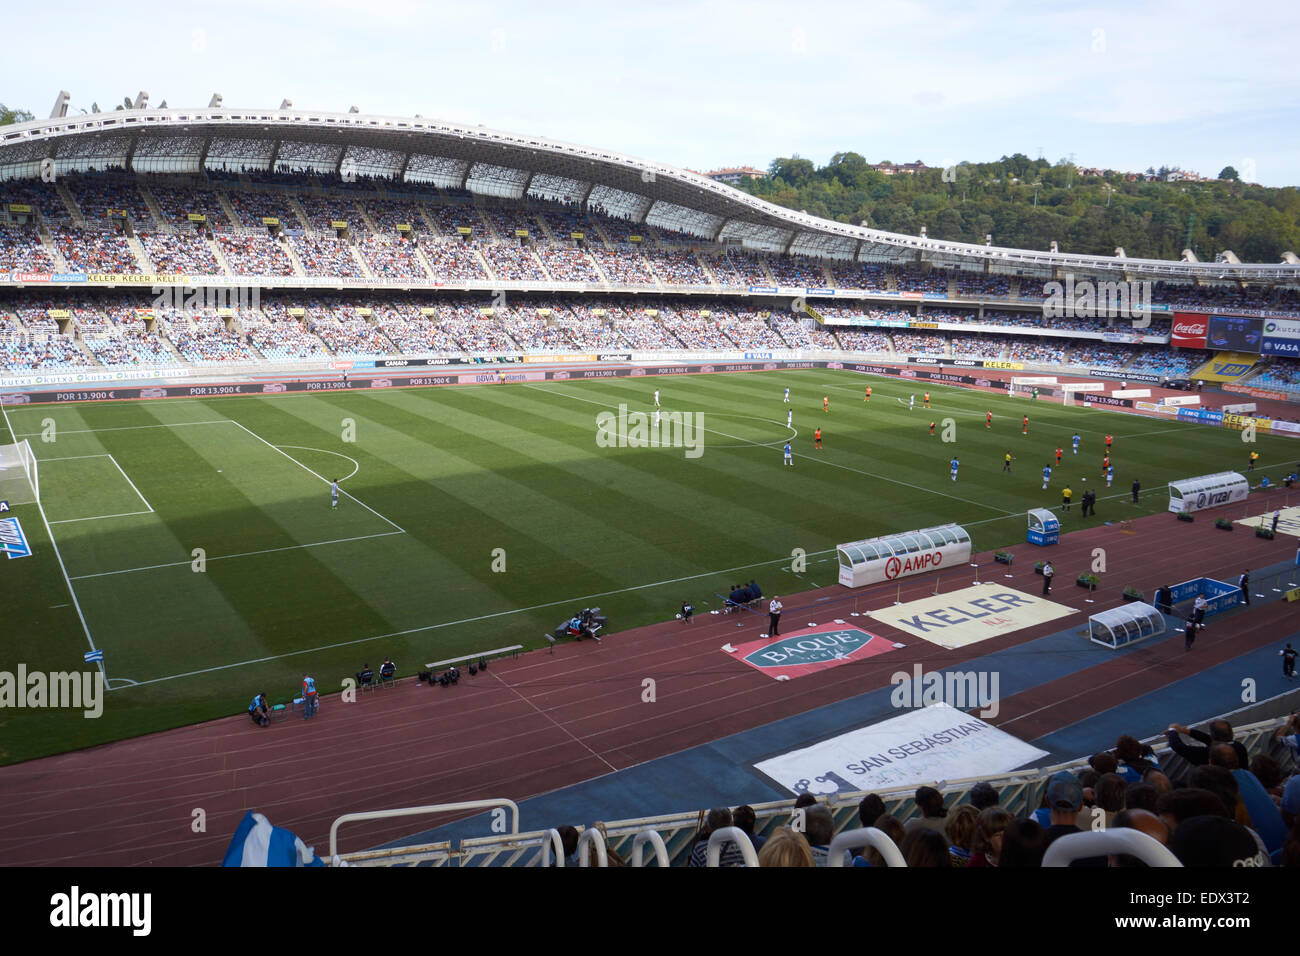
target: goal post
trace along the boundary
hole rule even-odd
[[[0,445],[0,500],[8,501],[11,505],[35,503],[39,501],[39,475],[38,462],[27,439],[18,443]]]
[[[1036,388],[1044,386],[1057,386],[1057,378],[1049,376],[1013,376],[1009,381],[1008,394],[1031,397]]]

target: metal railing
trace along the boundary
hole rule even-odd
[[[543,830],[463,839],[457,847],[446,841],[346,855],[345,862],[366,865],[406,865],[423,862],[432,865],[479,866],[549,865],[553,830]],[[600,835],[587,837],[588,843],[598,843],[597,865],[601,865],[600,850],[613,851],[633,866],[641,866],[646,844],[653,845],[659,866],[684,866],[696,842],[702,816],[696,810],[603,823],[599,821],[582,832]],[[816,799],[830,809],[838,836],[832,841],[828,866],[843,865],[842,851],[866,844],[876,848],[891,866],[904,865],[900,853],[895,860],[888,851],[894,844],[882,833],[885,843],[871,835],[875,828],[860,828],[858,809],[862,798],[873,792],[885,803],[885,813],[904,821],[916,815],[913,786],[883,790],[822,795]],[[1087,768],[1086,759],[1081,758],[1047,767],[935,783],[949,811],[969,801],[969,792],[976,783],[987,782],[997,791],[999,805],[1017,817],[1026,817],[1039,807],[1051,775],[1062,770],[1078,771]],[[1286,721],[1276,717],[1235,728],[1235,737],[1251,755],[1264,752],[1277,759],[1285,773],[1297,763],[1290,748],[1273,740],[1274,731]],[[754,835],[766,837],[795,821],[792,799],[750,804],[755,813]],[[1191,768],[1171,750],[1163,736],[1148,738],[1161,769],[1176,782]],[[1091,846],[1078,856],[1136,852],[1131,848],[1101,850]],[[743,832],[730,827],[721,839],[754,846],[736,837]],[[437,813],[471,804],[416,809]],[[336,823],[373,816],[348,814]],[[481,802],[489,807],[509,804],[503,800]],[[391,811],[391,816],[416,811]],[[331,830],[331,856],[335,847]],[[1279,705],[1288,695],[1279,695]]]

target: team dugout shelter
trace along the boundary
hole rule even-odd
[[[1249,481],[1237,472],[1223,472],[1214,474],[1185,479],[1169,483],[1169,512],[1189,513],[1245,500],[1249,494]]]
[[[839,565],[839,583],[849,588],[857,588],[969,562],[972,552],[972,541],[968,532],[955,523],[873,538],[837,546]]]
[[[1121,606],[1102,611],[1089,617],[1089,637],[1092,642],[1114,649],[1165,633],[1167,626],[1164,616],[1154,606],[1141,602],[1130,602]]]

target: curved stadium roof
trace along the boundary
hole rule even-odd
[[[211,107],[199,109],[132,109],[0,126],[0,179],[35,178],[51,160],[56,175],[119,167],[140,173],[198,173],[204,169],[288,170],[379,177],[502,198],[580,201],[607,214],[693,235],[710,242],[741,241],[749,249],[837,259],[925,261],[1040,276],[1069,272],[1176,281],[1241,281],[1270,284],[1300,283],[1300,265],[1181,262],[1048,252],[956,242],[899,234],[835,222],[777,206],[693,172],[612,152],[543,138],[425,119],[293,109],[257,110]]]

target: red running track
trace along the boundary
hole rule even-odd
[[[1209,512],[1190,525],[1159,515],[1071,534],[1050,553],[1059,573],[1052,599],[1082,613],[952,651],[863,619],[863,627],[908,646],[786,682],[776,682],[720,651],[721,645],[755,639],[766,627],[766,614],[701,615],[689,626],[673,621],[499,662],[452,688],[428,687],[408,678],[392,689],[362,695],[354,704],[327,697],[313,722],[291,717],[262,730],[242,715],[0,769],[0,862],[11,865],[212,865],[218,863],[244,810],[254,809],[326,853],[330,823],[342,813],[497,797],[522,800],[889,685],[889,674],[918,662],[928,669],[947,667],[1083,623],[1084,613],[1115,605],[1125,583],[1149,589],[1202,574],[1233,580],[1244,566],[1258,568],[1290,558],[1295,540],[1264,541],[1244,532],[1217,532]],[[1272,601],[1238,613],[1199,637],[1193,655],[1183,656],[1181,640],[1163,641],[1003,700],[998,724],[1023,739],[1036,738],[1296,630],[1296,606]],[[837,586],[784,597],[786,633],[893,602],[895,585],[850,592]],[[978,555],[980,578],[1034,593],[1042,589],[1032,565],[1038,549],[1022,544],[1011,568]],[[344,849],[359,849],[449,821],[447,816],[348,827]],[[1095,547],[1106,548],[1108,588],[1089,606],[1086,591],[1064,584],[1090,567]],[[926,575],[901,586],[905,602],[934,594],[936,578]],[[972,584],[974,568],[939,577],[941,592]],[[1251,513],[1266,511],[1270,495],[1252,497]],[[643,701],[644,679],[656,681],[654,703]],[[195,812],[202,810],[206,830],[194,833]],[[529,829],[549,821],[523,821]]]

